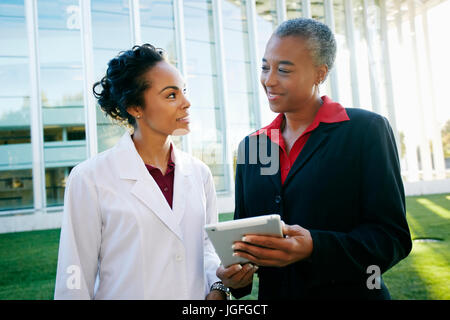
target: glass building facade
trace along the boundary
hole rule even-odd
[[[221,212],[231,212],[234,205],[234,167],[238,143],[246,135],[271,122],[275,116],[270,110],[259,82],[260,65],[267,40],[280,22],[297,17],[311,17],[329,25],[335,31],[338,47],[336,64],[320,91],[347,107],[364,108],[387,116],[395,132],[407,192],[416,193],[438,190],[450,192],[450,105],[442,93],[448,88],[449,52],[442,40],[450,25],[445,15],[450,13],[450,0],[337,0],[333,1],[261,0],[1,0],[0,5],[0,232],[57,227],[64,200],[65,181],[72,168],[82,161],[113,146],[126,129],[112,122],[101,112],[92,94],[92,85],[102,77],[111,58],[136,44],[150,43],[167,51],[170,62],[179,69],[186,80],[191,107],[191,134],[173,139],[177,146],[205,162],[213,173]]]

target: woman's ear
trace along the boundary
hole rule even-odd
[[[138,119],[140,119],[142,116],[142,109],[138,106],[128,106],[126,110],[130,115]]]
[[[323,82],[326,78],[328,71],[328,66],[325,64],[321,65],[320,65],[317,70],[317,75],[316,84],[322,84]]]

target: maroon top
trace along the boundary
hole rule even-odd
[[[172,144],[170,148],[170,153],[167,170],[164,176],[161,171],[157,168],[150,165],[146,164],[145,165],[151,175],[159,187],[161,191],[166,199],[170,207],[172,208],[173,197],[174,181],[175,164],[172,160]]]

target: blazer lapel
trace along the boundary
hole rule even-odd
[[[281,169],[279,161],[279,146],[275,143],[265,134],[261,134],[255,137],[258,148],[254,148],[248,147],[245,151],[249,156],[249,158],[242,158],[252,164],[251,158],[259,159],[259,176],[267,175],[274,185],[278,193],[281,193]],[[277,166],[276,167],[276,172],[272,174],[265,174],[263,169],[273,165]],[[267,163],[263,166],[262,162],[260,158],[261,156],[265,157],[271,161],[267,164]],[[250,155],[251,152],[256,152],[257,154]],[[261,151],[261,148],[266,149]],[[249,143],[255,143],[254,141]],[[273,170],[269,170],[270,173]],[[275,161],[275,164],[272,162]]]
[[[269,139],[270,138],[267,138],[268,142],[268,144],[270,144],[271,151],[271,155],[273,155],[272,151],[276,149],[278,153],[277,152],[275,156],[270,157],[275,161],[276,161],[277,169],[276,173],[269,176],[277,191],[280,195],[282,187],[281,182],[281,168],[279,150],[280,147]]]
[[[305,145],[295,161],[282,187],[286,187],[293,178],[298,171],[310,160],[313,155],[327,140],[329,135],[328,130],[334,128],[335,124],[328,125],[324,126],[322,123],[317,129],[312,132]]]

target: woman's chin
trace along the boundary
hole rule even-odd
[[[173,131],[171,135],[174,136],[182,136],[188,134],[190,132],[189,127],[185,128],[178,128]]]
[[[269,104],[269,108],[270,108],[272,112],[277,113],[284,113],[285,111],[282,105],[281,106],[276,104],[270,103]]]

